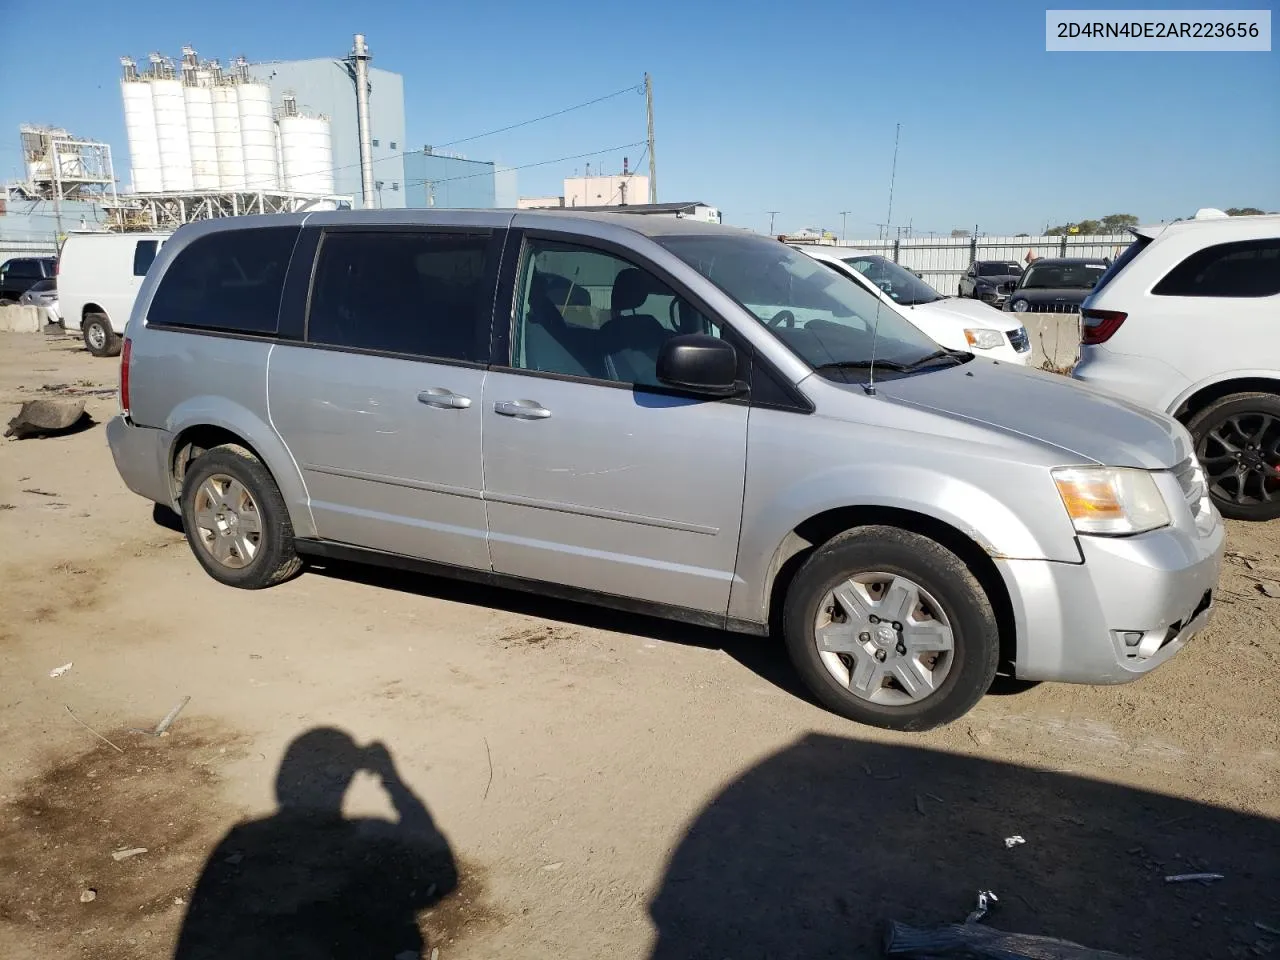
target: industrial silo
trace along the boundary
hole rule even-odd
[[[185,101],[191,164],[192,188],[196,191],[217,191],[220,187],[219,159],[216,140],[213,98],[214,89],[206,85],[197,85],[200,78],[195,78],[183,88]]]
[[[243,146],[236,86],[230,83],[222,83],[212,88],[212,99],[215,140],[217,154],[220,189],[226,191],[237,191],[245,189],[245,171]]]
[[[132,190],[141,193],[153,193],[163,190],[162,170],[155,118],[151,84],[138,76],[135,61],[126,57],[120,60],[125,70],[121,85],[131,169]]]
[[[241,82],[236,87],[239,110],[246,189],[254,191],[265,190],[277,190],[279,186],[275,121],[269,87],[264,84],[253,82]]]
[[[282,114],[279,120],[281,161],[284,189],[289,192],[318,195],[331,195],[334,190],[334,182],[330,122],[327,118],[298,114],[295,99],[286,95]]]
[[[183,84],[172,75],[172,66],[165,65],[161,76],[151,80],[155,119],[162,171],[163,189],[167,192],[189,192],[193,190],[192,162],[187,121],[186,103]]]

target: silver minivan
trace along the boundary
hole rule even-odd
[[[107,431],[118,472],[136,494],[179,511],[195,557],[212,577],[233,587],[262,588],[294,576],[308,558],[358,560],[457,576],[784,640],[803,680],[829,709],[866,724],[919,731],[967,713],[1002,670],[1019,678],[1101,684],[1130,682],[1171,658],[1210,618],[1225,538],[1186,430],[1172,419],[1049,374],[941,348],[870,291],[782,243],[737,229],[650,216],[542,211],[382,210],[243,217],[184,225],[161,250],[140,291],[122,343],[121,410]]]

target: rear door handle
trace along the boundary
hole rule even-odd
[[[470,407],[472,400],[468,397],[456,394],[445,388],[433,387],[420,392],[417,398],[419,402],[429,406],[452,409],[464,409]]]
[[[551,417],[551,411],[543,407],[535,401],[522,399],[521,400],[501,401],[495,402],[494,411],[500,415],[524,419],[545,419]]]

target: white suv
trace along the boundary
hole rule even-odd
[[[1135,229],[1135,240],[1111,266],[1082,305],[1082,346],[1074,377],[1180,419],[1191,431],[1216,504],[1224,516],[1251,521],[1280,518],[1280,215],[1229,217],[1217,210],[1201,210],[1195,219]]]

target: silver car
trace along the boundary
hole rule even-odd
[[[1052,375],[941,348],[865,288],[778,241],[723,227],[655,217],[543,211],[382,210],[232,218],[183,226],[163,248],[141,288],[122,344],[122,410],[107,435],[118,470],[133,492],[179,511],[196,559],[220,583],[258,589],[293,577],[309,558],[340,558],[437,572],[784,640],[803,680],[831,710],[866,724],[917,731],[956,719],[983,697],[998,670],[1026,679],[1103,684],[1130,682],[1170,659],[1209,619],[1225,538],[1185,429],[1176,422]]]

